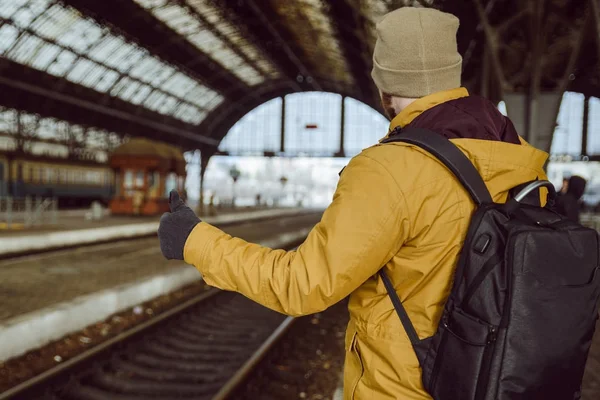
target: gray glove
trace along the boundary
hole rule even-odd
[[[184,260],[184,247],[188,237],[196,225],[201,221],[189,207],[181,200],[177,191],[173,190],[170,194],[169,203],[171,212],[163,214],[161,218],[158,233],[159,240],[162,253],[166,259],[170,260],[174,259],[179,260]]]

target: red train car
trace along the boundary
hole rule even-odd
[[[157,215],[169,211],[168,198],[171,190],[176,189],[183,194],[186,175],[186,162],[180,149],[170,145],[142,138],[134,138],[116,149],[111,155],[109,163],[115,174],[115,194],[110,203],[110,208],[113,215]]]

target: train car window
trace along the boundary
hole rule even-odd
[[[124,185],[123,185],[126,190],[128,189],[132,189],[133,187],[133,171],[128,169],[128,170],[125,171],[124,180]]]
[[[115,192],[116,196],[120,196],[122,195],[121,178],[121,172],[122,171],[118,170],[114,172],[115,182]]]
[[[140,170],[138,172],[137,170],[135,184],[136,188],[143,188],[144,186],[145,171]]]
[[[45,172],[45,178],[44,182],[47,183],[52,183],[53,174],[51,173],[53,172],[51,168],[46,168],[44,172]]]
[[[154,186],[155,179],[154,172],[149,172],[148,179],[148,188],[152,188],[150,187]]]
[[[149,173],[148,178],[148,186],[147,193],[150,198],[157,198],[159,195],[160,178],[160,174],[158,171],[154,171]]]

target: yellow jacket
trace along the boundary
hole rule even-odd
[[[452,276],[474,206],[467,193],[447,169],[425,152],[406,143],[377,144],[352,159],[341,176],[333,201],[305,241],[296,251],[273,250],[232,237],[206,223],[198,224],[187,240],[184,252],[185,260],[199,270],[208,284],[225,290],[236,291],[265,306],[284,314],[296,316],[320,312],[349,295],[350,322],[346,334],[346,358],[344,378],[344,399],[411,400],[432,399],[422,388],[420,367],[410,343],[377,272],[385,267],[421,339],[434,335],[451,286]],[[523,142],[519,145],[487,140],[455,139],[454,143],[467,155],[478,169],[495,201],[504,202],[510,189],[517,185],[537,178],[546,179],[542,168],[548,155]],[[444,101],[466,95],[462,89],[430,96],[415,102],[392,121],[391,128],[408,124],[422,112]]]

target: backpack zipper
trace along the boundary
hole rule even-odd
[[[512,301],[513,258],[514,254],[513,248],[518,235],[524,231],[518,231],[509,235],[506,246],[507,253],[505,257],[506,261],[507,271],[506,275],[507,279],[507,293],[504,304],[502,317],[498,328],[491,327],[488,337],[488,345],[484,353],[482,364],[482,369],[478,380],[478,384],[476,392],[475,400],[484,400],[488,389],[489,377],[491,370],[491,364],[497,338],[497,333],[500,328],[506,328],[508,323],[510,310]]]
[[[439,370],[441,365],[444,357],[444,353],[438,354],[435,360],[434,365],[431,376],[431,381],[429,386],[430,390],[429,389],[430,394],[433,394],[436,388],[437,380],[438,382]],[[446,341],[447,343],[448,334],[447,321],[447,317],[444,317],[443,322],[444,330],[439,344],[438,349],[445,347]]]
[[[492,358],[495,348],[495,343],[497,339],[497,328],[494,326],[490,326],[488,332],[488,337],[485,350],[482,359],[482,364],[479,376],[475,394],[475,400],[483,400],[485,397],[489,378],[489,374],[491,369]]]

